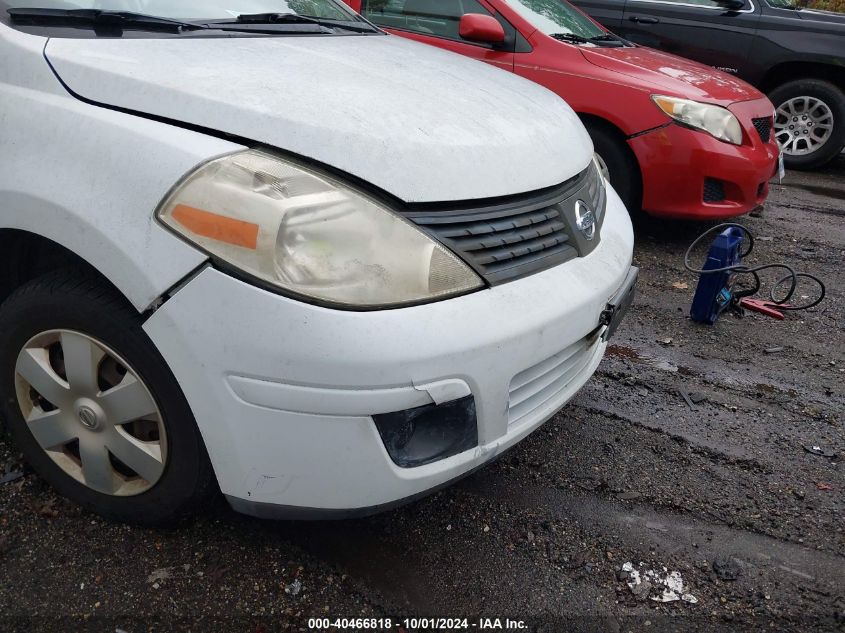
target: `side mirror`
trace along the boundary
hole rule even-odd
[[[720,7],[725,9],[729,11],[737,11],[743,9],[746,5],[745,0],[714,0],[716,4]]]
[[[505,33],[501,24],[492,16],[480,14],[467,13],[462,16],[459,23],[459,34],[462,38],[467,40],[485,43],[494,44],[503,42],[505,38]]]

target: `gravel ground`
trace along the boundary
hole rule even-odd
[[[243,631],[308,630],[308,617],[468,616],[471,629],[478,617],[522,619],[535,631],[744,630],[845,631],[845,428],[845,156],[822,173],[790,173],[782,185],[774,185],[764,215],[743,220],[759,239],[753,262],[786,260],[827,280],[829,297],[818,308],[777,321],[756,315],[723,317],[715,327],[696,326],[686,318],[695,280],[681,266],[682,251],[706,225],[646,221],[637,226],[636,264],[642,268],[639,297],[595,376],[573,402],[506,456],[448,489],[402,509],[368,519],[322,523],[267,522],[236,515],[221,502],[190,523],[174,530],[146,530],[106,523],[57,497],[34,474],[0,485],[0,629],[7,631]],[[652,601],[657,585],[647,571],[680,573],[686,600]],[[0,443],[0,475],[18,466],[11,448]],[[814,455],[803,447],[816,445],[829,456]]]

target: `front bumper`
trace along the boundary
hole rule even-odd
[[[194,413],[221,488],[236,509],[261,516],[309,517],[373,511],[424,493],[474,470],[520,440],[563,406],[589,378],[602,358],[606,343],[596,328],[602,313],[629,273],[634,238],[626,210],[611,189],[600,243],[591,254],[531,276],[454,299],[401,309],[370,312],[348,312],[310,305],[261,290],[208,267],[199,273],[149,318],[144,327],[174,373]],[[478,447],[414,468],[400,468],[390,459],[371,416],[469,396],[474,396],[478,423]]]
[[[744,140],[740,146],[720,141],[704,132],[686,128],[674,123],[632,138],[628,142],[641,167],[643,183],[643,209],[655,216],[694,220],[721,219],[748,213],[764,203],[769,191],[768,181],[777,173],[779,151],[773,128],[768,142],[764,142],[752,123],[752,119],[772,117],[773,107],[766,98],[759,100],[734,104],[729,108],[737,117],[742,125]],[[717,196],[705,196],[705,186],[715,185]]]

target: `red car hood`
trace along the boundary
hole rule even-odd
[[[726,106],[732,103],[762,98],[764,95],[746,82],[708,66],[666,53],[645,47],[600,48],[579,48],[588,62],[605,69],[617,72],[654,87],[656,91],[660,91],[670,96],[675,96],[713,103]]]

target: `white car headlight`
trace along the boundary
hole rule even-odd
[[[370,198],[326,176],[319,175],[298,164],[261,151],[247,150],[208,162],[186,177],[163,202],[156,214],[164,224],[216,258],[263,282],[299,296],[343,307],[383,307],[424,302],[468,292],[483,286],[483,282],[466,263],[408,222]]]
[[[738,145],[742,144],[742,130],[738,119],[726,108],[711,104],[700,103],[695,101],[673,97],[658,95],[652,95],[652,100],[663,112],[675,120],[685,125],[705,131],[720,140]]]

